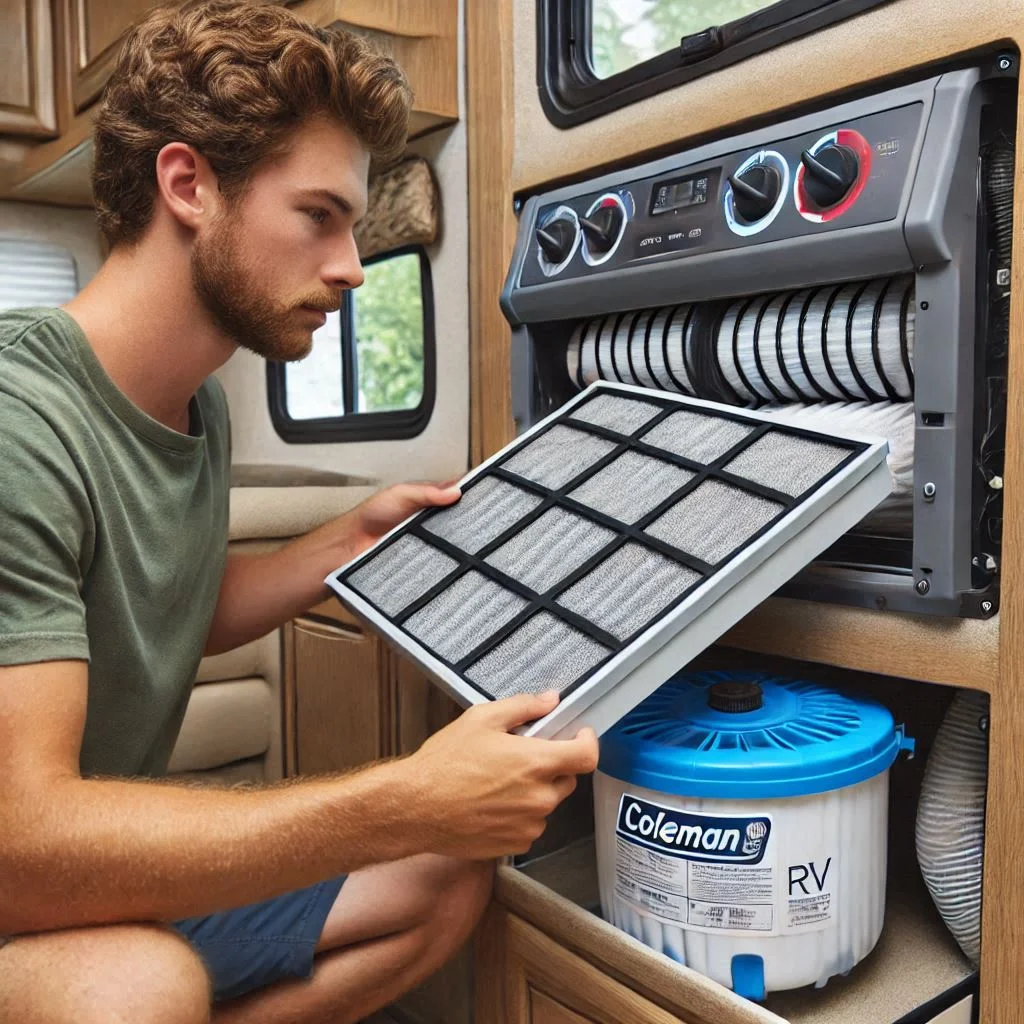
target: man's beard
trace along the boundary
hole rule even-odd
[[[220,331],[238,344],[267,359],[297,362],[308,355],[312,345],[312,336],[296,314],[299,306],[310,306],[328,313],[340,306],[340,294],[324,291],[287,306],[278,305],[258,287],[251,263],[241,255],[237,226],[230,216],[222,215],[206,235],[195,240],[191,260],[191,278],[196,294]]]

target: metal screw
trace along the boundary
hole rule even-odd
[[[978,725],[979,730],[983,733],[987,732],[989,728],[989,719],[987,716],[983,716],[979,718]]]
[[[983,600],[980,606],[983,613],[987,615],[991,613],[993,608],[993,602],[988,600]]]
[[[919,302],[919,308],[922,310],[926,310],[929,308],[929,304],[927,300]]]
[[[999,268],[996,273],[996,286],[1003,287],[1010,285],[1010,270],[1007,268]]]
[[[1001,55],[997,60],[997,67],[1003,72],[1010,70],[1013,66],[1013,58],[1007,55]]]
[[[936,485],[932,482],[928,482],[923,485],[922,490],[925,499],[929,501],[934,499],[936,492]]]
[[[927,594],[930,589],[930,582],[926,579],[921,579],[916,583],[915,588],[918,594],[923,595]]]

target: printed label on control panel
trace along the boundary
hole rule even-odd
[[[775,862],[778,837],[774,835],[771,815],[720,816],[670,808],[627,793],[620,798],[616,828],[615,893],[634,908],[669,924],[706,932],[764,935],[807,932],[825,928],[834,916],[835,856],[822,856],[782,867]]]

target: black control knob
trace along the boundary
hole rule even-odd
[[[728,713],[739,713],[752,711],[761,708],[763,704],[763,692],[759,684],[753,681],[729,681],[715,683],[709,687],[707,703],[710,709]]]
[[[577,229],[574,222],[564,217],[560,217],[551,221],[544,226],[537,229],[536,236],[541,249],[548,261],[557,266],[566,260],[572,251],[575,240]]]
[[[849,147],[837,144],[829,144],[813,155],[806,150],[800,155],[805,171],[802,190],[819,209],[825,209],[836,205],[843,200],[856,181],[859,173],[859,165],[856,153]]]
[[[753,223],[766,217],[773,209],[781,191],[781,175],[775,167],[765,164],[757,164],[750,167],[740,175],[731,175],[728,180],[733,190],[733,207],[739,218],[747,223]]]
[[[595,211],[588,217],[580,218],[580,224],[590,249],[597,253],[607,252],[615,243],[622,227],[624,216],[623,210],[616,204],[609,203]]]

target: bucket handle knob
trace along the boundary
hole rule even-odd
[[[895,731],[899,746],[898,751],[906,753],[906,759],[910,760],[914,758],[916,743],[915,739],[906,735],[904,725],[901,724],[897,726]]]

